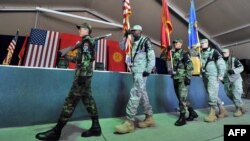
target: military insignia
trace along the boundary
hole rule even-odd
[[[89,44],[88,43],[84,43],[82,51],[85,52],[89,52],[88,49],[89,48]]]

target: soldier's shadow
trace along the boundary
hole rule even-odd
[[[85,129],[77,126],[73,124],[69,124],[71,123],[67,124],[63,130],[61,135],[60,140],[68,140],[70,136],[71,140],[73,138],[77,138],[81,136],[81,133],[89,129]]]

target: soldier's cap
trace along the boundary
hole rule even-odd
[[[208,43],[208,39],[202,39],[200,42],[201,44],[204,43]]]
[[[176,39],[172,42],[175,44],[176,43],[183,43],[183,40],[181,39]]]
[[[139,30],[137,31],[142,31],[142,27],[139,25],[134,25],[132,29],[130,30],[132,31]]]
[[[229,52],[229,49],[223,49],[222,52],[225,53]]]
[[[75,26],[79,29],[82,28],[86,28],[90,31],[88,32],[91,33],[92,29],[91,25],[85,22],[86,23],[79,24],[81,25],[77,25]]]

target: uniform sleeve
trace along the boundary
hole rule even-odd
[[[155,66],[155,53],[152,47],[152,44],[150,40],[147,40],[145,44],[145,45],[147,49],[146,54],[147,52],[147,66],[146,71],[149,73],[151,73],[152,70]]]
[[[191,79],[193,70],[193,64],[191,60],[190,56],[186,51],[183,55],[183,61],[185,65],[186,70],[186,74],[189,79]]]
[[[218,76],[220,77],[224,77],[224,76],[226,69],[226,65],[224,60],[222,57],[220,58],[216,61],[216,65],[218,69]]]
[[[234,64],[235,68],[233,70],[236,74],[240,74],[244,69],[244,66],[242,64],[237,58],[233,57],[232,59],[234,60]]]

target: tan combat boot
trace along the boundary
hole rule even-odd
[[[220,105],[219,108],[219,113],[218,118],[223,118],[227,116],[228,115],[227,111],[223,105]]]
[[[119,125],[118,124],[115,128],[115,132],[121,134],[129,133],[134,131],[135,129],[134,122],[130,120],[126,119],[128,120],[125,120],[123,124]]]
[[[210,111],[207,117],[204,118],[204,121],[207,122],[215,122],[217,119],[215,112],[215,108],[212,108],[211,106]]]
[[[243,115],[242,111],[241,111],[240,107],[237,107],[235,113],[234,111],[234,115],[235,117],[239,117]]]
[[[138,123],[138,126],[141,128],[143,128],[155,126],[155,123],[153,118],[152,115],[146,115],[145,119],[142,121]]]

